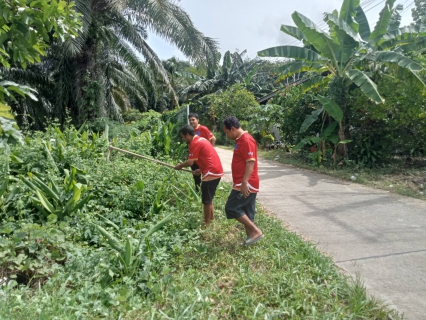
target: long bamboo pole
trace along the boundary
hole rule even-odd
[[[154,159],[144,156],[138,154],[122,149],[113,146],[109,146],[107,154],[107,161],[108,163],[111,149],[114,150],[115,150],[132,155],[146,160],[154,162],[158,164],[172,168],[174,168],[174,166],[164,162]],[[191,172],[192,174],[193,171],[186,169],[182,169],[182,171],[189,172]]]

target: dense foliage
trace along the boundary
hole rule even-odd
[[[202,318],[213,316],[217,318],[291,317],[299,319],[321,315],[327,318],[340,317],[387,319],[389,312],[366,296],[365,290],[358,284],[352,285],[336,270],[331,261],[295,235],[284,230],[278,222],[259,213],[257,221],[269,238],[261,247],[243,248],[239,244],[244,232],[223,216],[224,205],[231,186],[220,184],[215,200],[216,218],[211,230],[201,230],[201,197],[192,189],[193,181],[191,175],[112,151],[106,163],[109,128],[101,135],[83,127],[78,130],[69,125],[63,132],[54,122],[45,133],[38,132],[25,138],[24,144],[11,146],[10,154],[0,153],[0,249],[0,317],[7,319],[50,318],[127,319]],[[157,118],[151,132],[132,131],[126,135],[123,130],[112,140],[116,146],[172,163],[185,155],[186,148],[176,142],[176,131],[172,124],[165,124]],[[258,290],[246,290],[253,285]]]

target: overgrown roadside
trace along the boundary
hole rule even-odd
[[[302,157],[297,154],[290,154],[283,149],[277,149],[279,150],[259,151],[259,155],[264,158],[270,160],[274,160],[284,164],[329,175],[338,178],[362,184],[406,196],[408,196],[423,200],[426,200],[426,162],[419,162],[415,164],[406,164],[402,161],[394,163],[382,168],[362,168],[339,166],[336,169],[324,166],[313,166],[308,164]]]
[[[265,235],[264,240],[251,247],[243,247],[239,244],[245,235],[243,229],[232,220],[226,220],[223,213],[225,202],[230,188],[229,184],[223,184],[216,198],[216,219],[210,228],[202,231],[199,241],[188,246],[183,254],[170,263],[175,263],[171,276],[173,280],[159,290],[156,301],[149,301],[145,313],[130,313],[128,318],[181,319],[279,319],[334,318],[399,319],[400,315],[388,309],[378,301],[367,297],[367,293],[360,282],[355,283],[340,272],[330,259],[319,252],[316,248],[282,226],[282,222],[268,215],[258,206],[257,223]]]
[[[2,181],[0,200],[0,298],[0,319],[7,319],[239,319],[278,318],[282,319],[335,318],[399,319],[399,315],[369,297],[359,283],[353,283],[326,257],[313,246],[282,227],[281,223],[259,211],[256,219],[266,238],[252,247],[241,247],[244,232],[235,221],[225,219],[224,206],[231,187],[225,183],[220,184],[215,202],[216,219],[210,229],[202,229],[202,208],[199,195],[192,188],[193,180],[190,174],[179,172],[115,152],[110,155],[110,162],[105,162],[108,131],[101,135],[83,129],[67,128],[63,131],[54,126],[45,131],[26,138],[25,144],[12,147],[9,154],[0,155],[0,169]],[[127,137],[114,139],[114,145],[172,163],[181,157],[182,146],[172,142],[173,126],[158,123],[150,133],[133,133]]]

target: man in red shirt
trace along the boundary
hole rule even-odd
[[[224,174],[220,159],[216,151],[209,141],[195,134],[194,128],[189,125],[185,125],[179,132],[183,140],[188,144],[189,150],[189,155],[186,162],[179,164],[174,167],[176,170],[180,170],[185,167],[191,167],[195,163],[200,168],[194,171],[194,175],[202,176],[201,190],[202,196],[202,201],[204,208],[204,220],[207,227],[210,223],[210,221],[214,219],[214,211],[213,200],[216,190],[221,178]]]
[[[255,209],[255,201],[257,193],[259,189],[258,162],[257,157],[257,144],[253,137],[247,132],[242,129],[238,119],[233,116],[229,116],[224,121],[224,132],[228,138],[235,141],[233,157],[231,166],[233,182],[233,189],[229,196],[225,207],[225,211],[228,219],[235,219],[244,225],[247,236],[242,245],[250,245],[264,238],[262,232],[254,223]]]
[[[191,113],[188,115],[188,119],[190,123],[190,124],[194,129],[197,136],[204,138],[209,141],[214,147],[216,139],[212,132],[205,126],[200,125],[199,122],[199,117],[197,113]],[[199,175],[194,175],[194,179],[197,192],[198,191],[201,184],[201,176]],[[192,166],[191,167],[192,171],[197,171],[195,170],[199,169],[197,164],[196,163]]]

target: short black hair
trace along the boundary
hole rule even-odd
[[[241,126],[239,120],[234,116],[228,116],[223,122],[225,127],[229,130],[233,127],[237,129],[239,129]]]
[[[188,119],[192,117],[196,117],[194,118],[199,119],[199,117],[197,113],[191,113],[188,115]]]
[[[179,133],[184,135],[189,134],[190,136],[194,136],[195,135],[195,131],[193,127],[190,125],[185,125],[180,129]]]

